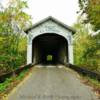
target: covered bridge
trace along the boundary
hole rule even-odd
[[[51,17],[46,18],[43,20],[37,23],[30,28],[25,31],[27,34],[27,64],[34,63],[34,64],[36,63],[47,62],[47,58],[48,56],[52,56],[52,62],[55,63],[55,62],[62,63],[64,64],[69,63],[73,64],[73,35],[75,32],[75,30],[61,22],[54,18],[50,16]]]

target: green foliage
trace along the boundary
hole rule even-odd
[[[29,69],[22,71],[16,78],[16,80],[21,80],[25,75],[28,70]]]
[[[47,61],[52,61],[53,57],[52,55],[47,55]]]
[[[1,10],[0,15],[0,22],[3,22],[1,23],[5,22],[9,24],[5,24],[4,27],[3,25],[1,30],[5,31],[4,30],[6,25],[7,26],[11,25],[12,22],[16,22],[20,27],[21,29],[25,29],[31,25],[31,16],[30,16],[24,12],[25,11],[23,10],[28,8],[27,3],[25,0],[12,0],[10,1],[9,2],[9,6],[7,8],[3,8],[3,10]],[[9,28],[8,29],[10,32]]]
[[[89,29],[88,28],[85,24],[81,24],[80,22],[77,23],[73,26],[76,28],[77,32],[75,35],[74,40],[75,40],[74,43],[74,49],[75,53],[74,51],[75,59],[75,64],[83,66],[91,70],[95,71],[100,72],[100,63],[99,59],[100,61],[100,55],[99,57],[100,53],[100,45],[99,41],[100,37],[100,34],[96,35],[97,36],[92,36],[89,34],[87,33],[89,33]]]
[[[1,45],[3,45],[3,47],[1,47],[0,52],[1,50],[0,59],[0,71],[1,73],[4,72],[12,70],[17,68],[21,65],[26,63],[26,43],[25,45],[26,42],[27,41],[23,41],[23,37],[20,41],[19,39],[19,44],[17,48],[16,49],[16,45],[14,45],[15,43],[14,42],[10,43],[9,42],[9,47],[6,47],[5,49],[6,44],[5,43]],[[22,49],[21,47],[21,45],[23,47]],[[22,45],[23,43],[24,45]],[[20,46],[20,49],[19,47]]]
[[[7,78],[3,83],[0,83],[0,93],[5,92],[3,91],[7,91],[6,90],[11,84],[12,83],[15,81],[19,81],[23,79],[25,75],[28,70],[27,68],[27,70],[23,70],[18,76],[14,77]]]
[[[84,12],[87,16],[85,20],[85,22],[89,22],[94,26],[94,30],[99,30],[100,28],[100,19],[99,21],[100,17],[100,0],[79,0],[80,9],[84,15]]]
[[[85,79],[87,83],[85,84],[88,84],[92,86],[93,88],[97,88],[95,89],[99,91],[100,87],[100,81],[96,80],[98,79],[92,78],[91,78],[88,76],[81,75],[84,81]]]
[[[13,78],[7,78],[5,82],[1,83],[0,84],[0,93],[6,90],[6,89],[10,84],[12,82]]]
[[[30,16],[24,12],[24,9],[28,8],[27,7],[27,2],[23,0],[11,0],[13,1],[9,1],[9,6],[6,8],[2,8],[0,11],[0,74],[7,71],[13,70],[19,67],[20,65],[25,64],[26,60],[25,57],[26,59],[26,37],[21,34],[18,28],[19,26],[22,29],[24,29],[30,26],[31,24],[31,16]],[[18,24],[18,27],[15,26]]]

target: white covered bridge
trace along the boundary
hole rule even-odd
[[[59,21],[51,16],[37,23],[30,28],[25,31],[27,34],[28,41],[27,44],[27,64],[34,63],[34,64],[36,63],[47,62],[47,58],[49,55],[52,56],[52,63],[62,63],[64,64],[69,63],[73,64],[73,35],[75,32],[75,30]]]

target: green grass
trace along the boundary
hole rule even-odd
[[[100,88],[100,82],[98,80],[89,78],[89,81],[96,86]]]
[[[100,81],[97,80],[97,79],[89,77],[90,76],[85,76],[81,74],[80,77],[81,75],[81,79],[83,83],[91,87],[92,87],[92,89],[99,99],[100,99]]]
[[[94,78],[90,78],[89,76],[84,76],[82,75],[83,80],[86,80],[86,84],[93,86],[92,87],[100,89],[100,81],[98,81],[98,80]]]
[[[13,78],[8,78],[2,83],[0,83],[0,93],[5,91],[6,89],[10,84],[13,80]]]
[[[7,78],[3,83],[0,83],[0,93],[5,92],[9,86],[10,86],[12,82],[17,81],[21,81],[24,77],[26,73],[28,70],[25,70],[21,72],[18,76],[14,77]]]

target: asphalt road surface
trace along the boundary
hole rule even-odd
[[[49,66],[36,65],[33,69],[31,74],[20,84],[18,85],[16,89],[11,92],[8,97],[8,100],[98,100],[90,87],[85,85],[79,80],[78,75],[77,73],[73,71],[68,68],[66,68],[62,65],[57,66],[47,65]]]

